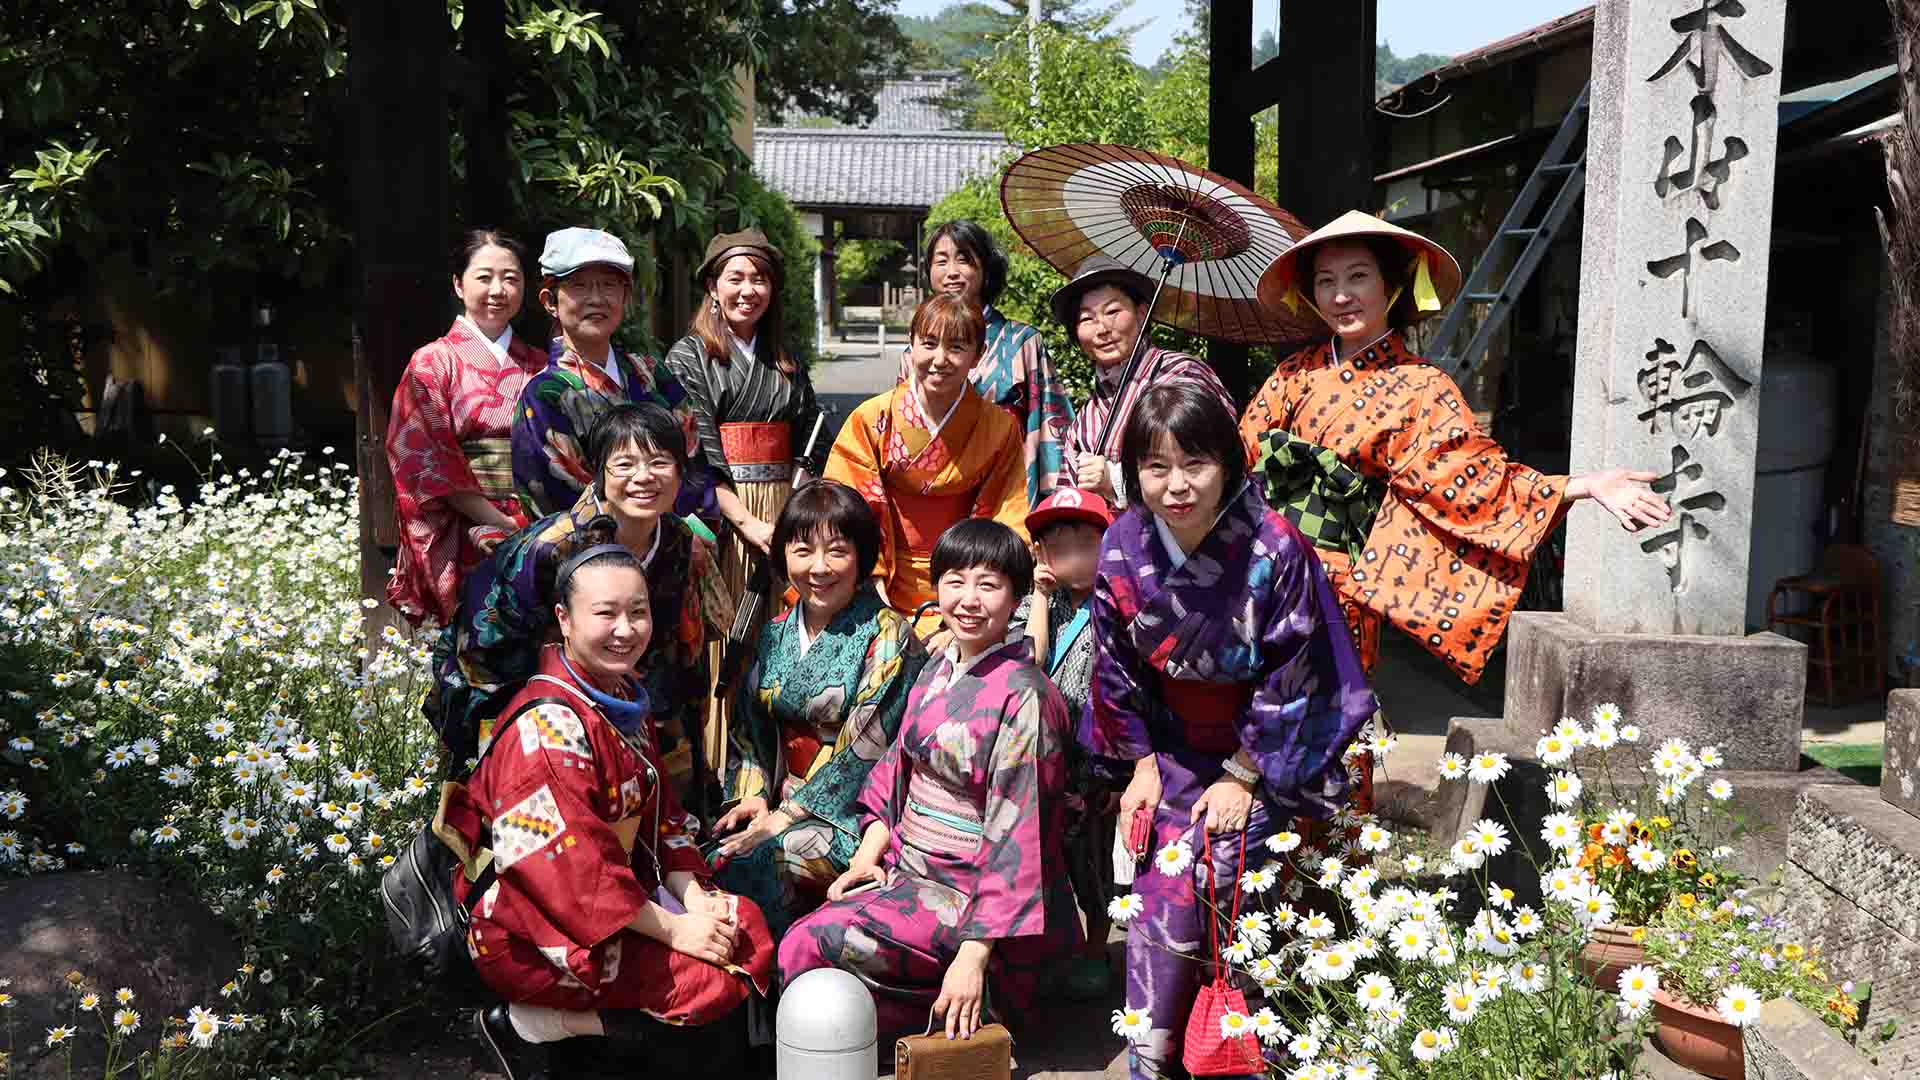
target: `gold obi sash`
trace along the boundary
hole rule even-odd
[[[784,422],[736,422],[719,424],[719,435],[730,473],[736,483],[759,483],[790,482],[793,474],[791,425]]]
[[[984,830],[982,814],[970,801],[916,767],[909,779],[906,802],[899,825],[901,842],[927,854],[950,856],[971,856],[979,847]]]
[[[490,437],[464,441],[461,445],[461,449],[477,482],[480,494],[489,499],[512,499],[516,496],[512,465],[512,443],[509,437]]]

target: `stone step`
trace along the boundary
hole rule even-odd
[[[1667,1057],[1653,1037],[1649,1036],[1644,1041],[1636,1075],[1654,1080],[1699,1080],[1703,1075],[1681,1065]]]

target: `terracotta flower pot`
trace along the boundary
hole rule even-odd
[[[1645,962],[1646,956],[1644,946],[1632,938],[1637,928],[1613,924],[1601,924],[1594,927],[1589,940],[1580,953],[1579,962],[1581,969],[1596,987],[1610,993],[1618,993],[1618,977],[1628,967]]]
[[[1743,1042],[1740,1028],[1724,1020],[1714,1008],[1696,1006],[1660,989],[1652,997],[1657,1023],[1656,1038],[1661,1047],[1674,1062],[1701,1074],[1721,1080],[1741,1080],[1745,1076]]]

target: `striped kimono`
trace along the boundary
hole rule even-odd
[[[1239,414],[1230,394],[1210,367],[1191,355],[1150,347],[1136,369],[1135,377],[1126,387],[1118,386],[1123,367],[1097,368],[1093,393],[1071,424],[1066,445],[1068,475],[1074,475],[1079,457],[1090,454],[1106,458],[1112,464],[1113,488],[1118,497],[1116,505],[1125,506],[1127,496],[1118,480],[1118,462],[1126,425],[1139,396],[1148,388],[1166,381],[1183,379],[1193,381],[1223,402],[1230,414]],[[1117,411],[1118,419],[1105,443],[1101,443],[1101,432]]]

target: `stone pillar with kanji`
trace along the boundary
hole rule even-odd
[[[1507,724],[1518,735],[1611,700],[1651,735],[1720,745],[1735,769],[1797,770],[1805,683],[1805,648],[1780,636],[1748,633],[1745,624],[1786,0],[1602,0],[1596,11],[1572,444],[1574,473],[1621,467],[1648,470],[1674,512],[1669,522],[1629,533],[1591,501],[1574,506],[1569,518],[1564,615],[1519,614],[1510,633]]]

